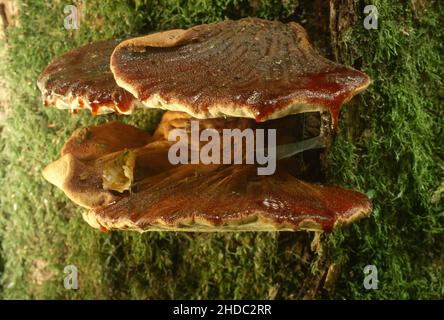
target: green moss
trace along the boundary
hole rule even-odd
[[[50,59],[62,52],[93,40],[129,35],[175,27],[185,27],[200,23],[251,15],[272,19],[297,19],[292,1],[239,1],[233,0],[201,1],[88,1],[84,8],[79,31],[66,31],[63,27],[63,2],[40,1],[22,1],[20,27],[8,30],[9,60],[0,69],[8,79],[14,98],[0,141],[1,216],[0,221],[1,260],[1,295],[6,298],[296,298],[306,277],[316,267],[297,246],[297,240],[310,238],[307,233],[235,233],[231,234],[131,233],[101,233],[89,227],[81,218],[81,211],[68,201],[61,191],[48,185],[40,175],[44,166],[56,158],[64,141],[77,127],[117,119],[113,115],[97,117],[84,113],[74,116],[42,106],[35,82],[38,75]],[[364,70],[374,81],[371,87],[342,112],[341,129],[330,158],[329,180],[364,191],[373,198],[374,210],[372,217],[329,236],[326,253],[342,270],[337,284],[326,298],[440,298],[444,297],[443,270],[443,202],[432,204],[430,198],[444,176],[437,163],[444,157],[443,66],[443,5],[438,1],[431,2],[427,11],[421,17],[414,17],[410,7],[377,0],[380,17],[379,31],[367,31],[358,24],[344,35],[341,56],[345,63]],[[158,122],[160,112],[144,111],[119,119],[149,130]],[[363,267],[368,264],[377,265],[380,277],[380,290],[366,291],[363,287]],[[63,268],[71,263],[79,269],[80,289],[72,292],[63,288]]]
[[[360,98],[360,103],[353,106],[357,108],[358,118],[347,117],[347,108],[342,114],[342,131],[337,137],[330,161],[330,180],[355,187],[369,194],[373,199],[374,211],[370,219],[343,231],[336,232],[330,240],[330,250],[335,259],[343,262],[346,273],[342,273],[337,290],[338,297],[349,297],[351,292],[355,298],[437,298],[442,297],[444,285],[443,254],[443,203],[433,204],[430,199],[444,175],[438,165],[439,155],[442,150],[443,111],[444,105],[440,93],[442,86],[443,64],[442,60],[444,33],[441,27],[443,7],[439,2],[432,3],[423,17],[417,20],[408,6],[386,1],[374,1],[380,15],[379,31],[366,30],[359,26],[350,30],[345,37],[343,54],[346,63],[351,65],[362,64],[361,68],[373,79],[372,85]],[[380,270],[380,290],[367,292],[362,289],[362,268],[368,264],[375,264]],[[361,124],[361,132],[356,132],[356,123]]]

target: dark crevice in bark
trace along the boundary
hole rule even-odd
[[[363,4],[356,0],[301,0],[296,8],[295,19],[307,30],[311,41],[322,55],[336,62],[343,63],[345,49],[342,37],[349,28],[360,23]],[[305,273],[305,277],[299,288],[293,288],[295,292],[293,297],[297,299],[303,299],[324,298],[330,295],[334,289],[334,283],[341,269],[340,265],[335,262],[323,252],[322,247],[329,235],[323,235],[319,238],[312,233],[307,233],[303,236],[283,233],[279,238],[279,243],[291,243],[294,248],[302,258],[298,265],[292,266],[298,270],[291,270]],[[346,128],[342,125],[342,130],[351,130],[357,134],[361,134],[357,104],[357,98],[349,102],[352,106],[346,109],[350,120],[356,120],[356,128]],[[329,150],[329,147],[321,155],[321,170],[325,172]],[[359,69],[361,66],[352,66]]]

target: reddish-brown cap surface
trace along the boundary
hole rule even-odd
[[[168,161],[168,152],[172,142],[163,139],[162,134],[157,135],[159,140],[152,140],[139,129],[115,122],[95,127],[86,127],[74,133],[65,145],[61,158],[48,166],[44,172],[45,178],[63,190],[69,198],[89,210],[83,216],[93,227],[111,229],[131,229],[141,231],[158,230],[209,231],[250,230],[262,231],[277,230],[298,230],[303,229],[328,231],[335,227],[368,215],[371,210],[371,203],[364,194],[334,186],[326,186],[301,181],[289,173],[286,165],[278,164],[278,170],[271,176],[258,176],[255,165],[171,165]],[[115,191],[114,185],[124,186],[120,192]],[[128,161],[127,155],[133,155],[134,162]],[[135,138],[118,140],[118,136]],[[164,121],[171,123],[167,116]],[[213,125],[218,126],[217,119]],[[100,148],[95,146],[103,144]]]
[[[73,111],[84,108],[90,110],[94,114],[101,114],[110,112],[127,113],[131,113],[138,102],[133,95],[117,85],[110,70],[109,64],[111,53],[120,41],[118,40],[109,40],[97,42],[69,51],[54,59],[45,69],[39,77],[38,82],[38,86],[42,92],[43,98],[46,105],[51,105],[61,109],[69,109]]]
[[[187,112],[197,118],[211,118],[225,116],[247,117],[262,121],[279,118],[289,114],[316,111],[330,111],[335,127],[340,106],[369,85],[369,79],[364,73],[328,60],[319,55],[310,44],[305,30],[298,24],[293,22],[286,24],[276,21],[270,21],[252,18],[235,21],[230,20],[218,23],[198,26],[185,30],[180,29],[157,33],[124,41],[115,50],[111,58],[111,68],[118,84],[132,93],[148,107]]]

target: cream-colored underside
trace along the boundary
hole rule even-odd
[[[120,217],[114,220],[97,215],[92,209],[88,211],[84,211],[83,216],[84,220],[93,227],[99,229],[104,227],[109,230],[129,230],[141,232],[156,231],[214,232],[247,231],[301,231],[299,230],[323,232],[322,225],[311,219],[302,220],[297,226],[289,223],[276,223],[271,220],[260,213],[252,213],[247,216],[240,219],[234,219],[226,220],[223,225],[215,225],[205,219],[197,218],[184,218],[172,225],[167,223],[160,218],[153,222],[148,226],[142,227],[135,223],[127,217]],[[338,216],[333,228],[348,224],[354,221],[368,216],[371,212],[371,207],[367,208],[361,208],[346,220]]]
[[[144,106],[139,100],[133,99],[130,104],[126,110],[121,110],[116,104],[113,108],[106,105],[101,105],[94,111],[87,97],[79,96],[73,96],[71,92],[67,96],[61,95],[53,94],[47,97],[46,98],[47,103],[53,106],[57,109],[62,110],[70,110],[70,111],[86,109],[97,115],[101,115],[116,112],[116,110],[121,114],[125,114],[127,115],[132,114],[135,110],[139,108],[143,108]]]
[[[145,108],[184,112],[195,118],[200,119],[227,117],[240,117],[256,119],[259,114],[255,114],[251,107],[247,105],[229,104],[225,103],[221,104],[216,104],[209,106],[207,111],[200,111],[196,112],[192,106],[175,101],[172,99],[168,102],[158,94],[153,94],[147,99],[141,101]],[[281,118],[289,115],[303,113],[330,111],[323,106],[316,104],[308,104],[298,99],[293,99],[287,106],[274,111],[264,117],[260,118],[260,121],[264,121]],[[136,97],[138,97],[138,92],[136,92],[134,88],[127,83],[116,77],[116,81],[118,85],[131,93]],[[368,86],[368,82],[366,84],[358,88],[352,93],[346,99],[343,103],[347,102],[356,94],[364,90]]]
[[[153,94],[149,99],[142,101],[145,107],[150,108],[154,108],[173,111],[185,112],[195,118],[200,119],[227,117],[240,117],[256,119],[259,114],[255,114],[253,110],[248,106],[243,106],[232,104],[215,104],[208,108],[208,111],[204,112],[195,112],[191,106],[179,103],[180,102],[167,102],[157,94]],[[261,119],[263,121],[281,118],[291,114],[295,114],[307,112],[313,112],[322,111],[325,109],[318,105],[309,105],[296,102],[291,104],[287,107],[273,112],[268,116]]]

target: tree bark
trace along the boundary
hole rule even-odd
[[[343,36],[348,29],[361,21],[361,13],[363,9],[363,5],[357,0],[331,0],[327,1],[323,0],[304,0],[300,1],[295,13],[301,23],[309,34],[311,41],[323,55],[336,62],[343,63],[343,53],[345,49],[343,43]],[[328,238],[328,234],[311,234],[303,239],[290,235],[282,235],[283,239],[288,237],[293,238],[294,241],[299,242],[299,246],[310,252],[309,257],[311,267],[309,268],[304,281],[299,291],[294,297],[298,299],[309,299],[324,298],[328,293],[333,291],[335,282],[340,272],[341,266],[326,255],[323,249],[324,244]],[[321,166],[325,171],[329,148],[325,152],[320,155],[321,159]],[[352,112],[357,108],[349,108],[350,112],[349,117],[354,118],[356,115]],[[351,104],[356,103],[351,100]]]

